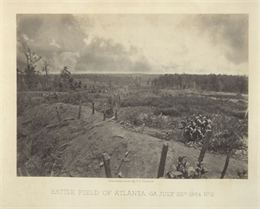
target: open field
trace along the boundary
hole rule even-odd
[[[136,86],[136,77],[127,75],[120,75],[120,82],[109,82],[109,76],[103,75],[95,75],[85,79],[81,78],[82,86],[88,85],[77,90],[47,91],[18,91],[17,98],[18,121],[17,126],[17,169],[18,175],[43,176],[101,177],[106,177],[102,153],[110,155],[110,165],[112,177],[135,178],[156,178],[159,166],[163,143],[168,143],[168,150],[165,167],[164,177],[169,178],[171,172],[176,172],[179,157],[185,156],[190,166],[195,168],[203,145],[204,135],[200,138],[189,138],[184,134],[188,127],[183,127],[184,122],[193,121],[197,117],[211,122],[210,130],[212,134],[203,162],[207,172],[199,178],[220,178],[227,156],[230,152],[230,144],[239,139],[246,145],[248,140],[247,95],[228,92],[221,92],[207,91],[189,88],[181,89],[170,87],[165,88],[148,85],[147,81],[152,81],[156,76],[138,75],[141,79]],[[225,178],[239,178],[237,169],[246,171],[248,167],[247,149],[234,148],[226,171]],[[74,81],[78,81],[79,77],[75,76]],[[173,178],[179,178],[177,173]],[[92,102],[94,102],[94,115]],[[240,178],[247,178],[245,175]],[[106,113],[104,118],[104,108]]]

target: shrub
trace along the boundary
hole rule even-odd
[[[237,178],[240,179],[247,179],[247,175],[248,173],[246,169],[241,169],[237,168],[236,170]]]
[[[203,178],[207,171],[203,165],[202,163],[198,162],[196,164],[196,168],[189,166],[189,162],[187,161],[185,156],[179,156],[178,159],[176,167],[176,171],[173,171],[167,172],[166,176],[167,178],[176,179],[198,179]]]
[[[178,117],[181,116],[181,112],[179,111],[175,108],[157,108],[157,109],[152,113],[156,115],[160,115],[160,114],[174,117]]]
[[[181,129],[183,129],[183,135],[184,141],[188,142],[191,141],[197,142],[202,140],[204,138],[206,131],[207,130],[211,130],[211,125],[212,121],[206,117],[204,117],[201,115],[197,116],[192,117],[194,118],[188,118],[185,120],[181,121],[182,126]]]
[[[213,136],[210,140],[210,141],[208,149],[211,150],[218,152],[228,152],[235,147],[237,147],[234,149],[240,149],[240,148],[237,143],[241,141],[241,149],[243,145],[244,146],[245,146],[244,141],[244,137],[248,137],[247,136],[248,127],[247,120],[239,121],[233,117],[223,116],[218,116],[213,119],[214,123],[214,132]]]

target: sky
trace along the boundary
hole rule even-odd
[[[37,64],[36,69],[40,70],[45,60],[49,63],[51,73],[58,73],[66,65],[72,73],[131,73],[172,74],[176,73],[197,74],[219,74],[248,75],[248,15],[238,14],[202,14],[121,14],[91,14],[86,15],[58,14],[30,14],[17,15],[17,68],[23,70],[26,66],[25,52],[29,49],[42,58]]]

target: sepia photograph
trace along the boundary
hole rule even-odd
[[[76,209],[80,208],[119,209],[185,209],[189,208],[248,209],[260,209],[259,191],[259,150],[260,88],[259,65],[259,1],[222,0],[198,1],[120,1],[102,1],[82,0],[76,1],[34,0],[0,0],[1,43],[0,58],[0,154],[0,208],[31,209]]]
[[[56,177],[168,179],[167,181],[179,179],[248,179],[248,158],[249,142],[248,128],[249,110],[248,106],[249,72],[248,48],[249,14],[42,14],[16,14],[16,94],[17,112],[16,173],[17,177]]]

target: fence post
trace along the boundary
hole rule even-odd
[[[206,152],[208,148],[210,138],[212,134],[212,131],[211,130],[207,130],[205,136],[202,149],[199,156],[198,161],[199,163],[203,162],[204,157]]]
[[[106,103],[104,103],[103,108],[103,121],[107,120],[106,119]]]
[[[59,111],[58,110],[57,106],[55,107],[57,115],[57,116],[59,120],[60,124],[62,124],[62,123]]]
[[[102,156],[103,161],[105,169],[106,177],[108,178],[112,178],[110,166],[110,156],[108,154],[104,153]]]
[[[225,164],[223,170],[221,174],[221,179],[223,179],[227,170],[229,163],[230,158],[232,154],[232,151],[234,150],[230,150],[226,158]]]
[[[80,119],[81,115],[81,111],[82,101],[80,100],[79,106],[78,119]]]
[[[141,129],[140,128],[140,133],[143,134],[145,127],[145,123],[143,123]]]
[[[118,109],[118,105],[116,101],[115,106],[115,119],[117,122],[118,118],[118,111],[117,113]]]
[[[95,112],[95,104],[93,100],[92,102],[92,114],[96,113]]]
[[[31,105],[32,104],[32,100],[31,96],[27,96],[29,97],[29,104]]]
[[[163,177],[164,173],[164,171],[166,159],[167,154],[168,150],[168,144],[166,143],[164,144],[163,145],[162,151],[161,155],[159,167],[157,178]]]

